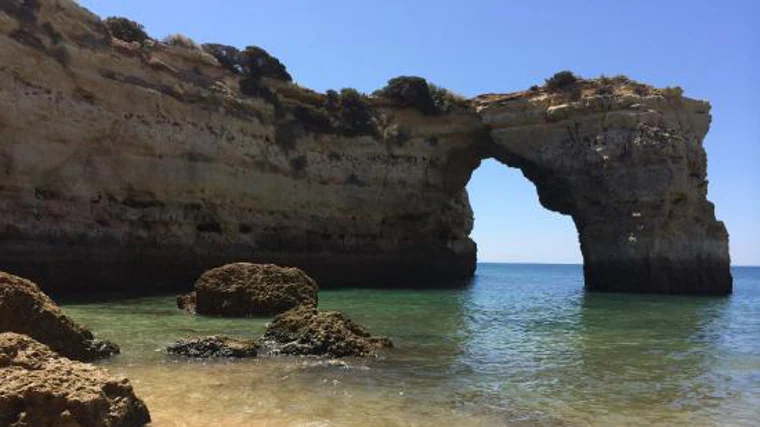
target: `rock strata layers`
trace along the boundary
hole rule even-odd
[[[491,155],[503,163],[518,168],[536,185],[541,204],[548,209],[572,216],[578,231],[584,266],[586,288],[590,290],[684,294],[728,294],[732,288],[727,232],[723,223],[716,220],[713,205],[707,199],[706,156],[702,143],[710,123],[710,105],[706,102],[684,98],[678,89],[659,90],[625,80],[604,87],[601,80],[576,83],[577,99],[568,99],[564,93],[529,93],[522,96],[483,96],[477,99],[479,113],[492,130]]]
[[[147,407],[134,393],[129,381],[112,377],[103,369],[61,357],[44,345],[26,336],[12,333],[1,333],[0,339],[0,425],[12,427],[44,426],[99,427],[136,427],[145,425],[151,421]]]
[[[4,2],[0,11],[0,268],[42,282],[49,291],[135,290],[152,291],[162,287],[182,287],[210,268],[239,260],[298,266],[325,286],[352,285],[414,286],[469,278],[475,270],[476,245],[469,237],[474,222],[465,187],[480,160],[491,157],[520,170],[536,184],[542,206],[572,216],[579,233],[588,290],[677,293],[724,294],[731,292],[727,233],[707,199],[706,158],[702,143],[710,122],[709,103],[689,99],[674,90],[657,90],[625,79],[563,82],[508,95],[486,95],[440,108],[441,94],[419,79],[398,79],[380,96],[364,97],[354,92],[320,94],[293,84],[283,65],[272,59],[268,73],[243,78],[228,58],[212,54],[226,51],[217,45],[210,51],[147,40],[127,42],[113,37],[99,18],[69,0],[40,0],[32,2]],[[271,58],[254,47],[246,54]]]
[[[278,314],[300,305],[309,305],[316,306],[318,286],[315,281],[299,269],[290,267],[281,267],[271,264],[234,263],[207,271],[196,281],[194,293],[177,298],[180,308],[202,315],[215,315],[229,317],[238,317],[261,316]]]
[[[119,348],[116,344],[106,341],[95,339],[90,331],[75,322],[70,318],[45,294],[39,289],[37,285],[26,279],[0,272],[0,332],[13,332],[27,335],[43,343],[58,353],[68,358],[83,361],[90,361],[108,357],[119,353]]]

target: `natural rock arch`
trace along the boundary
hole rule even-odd
[[[235,261],[260,261],[300,267],[322,285],[415,286],[471,277],[476,267],[476,246],[469,236],[474,221],[464,186],[482,159],[491,157],[519,169],[536,185],[542,206],[572,216],[579,232],[588,290],[710,294],[731,293],[727,232],[707,200],[706,157],[701,144],[710,122],[709,103],[684,98],[676,89],[659,90],[621,78],[563,82],[509,95],[484,95],[471,100],[456,100],[439,90],[430,93],[423,79],[396,79],[387,94],[368,98],[353,90],[322,94],[297,86],[279,73],[242,76],[205,50],[148,40],[130,43],[114,38],[100,19],[70,0],[42,0],[21,5],[0,3],[0,219],[0,269],[36,280],[45,291],[156,291],[160,287],[189,288],[202,271]],[[285,67],[266,54],[277,71]]]
[[[715,219],[714,206],[707,200],[706,157],[702,144],[710,124],[709,103],[682,98],[678,90],[642,96],[627,92],[557,103],[556,97],[544,94],[536,96],[484,96],[477,99],[479,114],[490,129],[491,140],[482,152],[508,166],[519,168],[536,186],[541,204],[547,209],[571,216],[577,228],[583,257],[586,288],[595,291],[615,291],[692,294],[728,294],[733,289],[729,266],[728,235],[724,225]]]

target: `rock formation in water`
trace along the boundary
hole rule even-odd
[[[227,317],[243,317],[272,315],[281,313],[300,305],[317,305],[317,295],[318,287],[315,281],[298,268],[282,267],[270,264],[234,263],[207,271],[196,281],[194,291],[190,294],[178,297],[178,307],[200,315],[215,315]]]
[[[134,393],[128,380],[113,377],[103,369],[61,357],[44,345],[26,336],[12,333],[1,333],[0,339],[0,425],[12,427],[41,426],[65,426],[136,427],[145,425],[151,421],[147,407]]]
[[[386,337],[379,337],[373,336],[363,327],[347,318],[343,313],[335,311],[318,311],[314,306],[300,306],[277,316],[268,326],[262,340],[274,354],[321,356],[337,358],[352,356],[362,357],[375,355],[378,349],[393,347],[392,342]]]
[[[254,46],[243,51],[220,45],[197,46],[181,37],[159,43],[122,21],[112,22],[110,32],[100,19],[69,0],[13,1],[0,5],[0,268],[32,278],[54,291],[150,289],[188,283],[209,267],[241,260],[299,266],[324,285],[415,285],[466,278],[474,273],[477,249],[469,236],[474,221],[464,186],[482,159],[491,157],[520,170],[536,184],[542,206],[572,216],[578,229],[588,290],[721,294],[731,292],[727,233],[707,200],[706,159],[702,143],[710,121],[709,104],[683,97],[676,89],[659,90],[621,78],[576,81],[570,74],[532,90],[508,95],[484,95],[471,100],[458,99],[420,79],[400,78],[371,98],[350,90],[320,94],[294,84],[283,64]]]
[[[70,318],[46,295],[33,282],[14,276],[0,272],[0,333],[11,332],[27,335],[43,343],[65,357],[81,361],[92,361],[98,359],[106,358],[119,353],[119,348],[116,344],[106,341],[95,339],[90,331],[76,323]]]
[[[195,358],[249,358],[256,357],[258,353],[259,345],[256,340],[233,338],[222,336],[207,336],[209,337],[191,338],[185,338],[171,345],[167,348],[167,352],[171,354],[185,356]]]

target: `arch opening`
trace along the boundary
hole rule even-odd
[[[494,159],[485,159],[478,168],[474,170],[466,187],[469,195],[470,204],[474,214],[474,226],[470,236],[476,242],[478,249],[478,262],[534,263],[553,264],[583,264],[576,228],[571,217],[546,209],[540,204],[534,184],[524,177],[519,169],[507,166]]]

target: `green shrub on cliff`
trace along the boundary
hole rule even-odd
[[[462,107],[467,105],[467,99],[463,96],[444,88],[431,83],[428,83],[431,98],[438,112],[448,112],[458,107]]]
[[[144,31],[144,26],[134,21],[121,17],[109,17],[104,22],[112,36],[121,40],[128,42],[139,42],[141,44],[150,38],[148,34]]]
[[[239,55],[240,64],[243,70],[243,74],[249,77],[257,78],[266,77],[290,82],[292,79],[291,75],[287,72],[286,67],[276,58],[272,56],[262,48],[255,46],[247,46]]]
[[[239,74],[243,72],[243,68],[241,64],[240,54],[240,50],[232,46],[210,43],[208,44],[203,44],[202,49],[216,58],[218,62],[222,65],[222,67],[234,73]]]
[[[351,136],[372,134],[376,132],[376,128],[370,104],[367,96],[352,88],[343,88],[340,93],[338,99],[337,113],[339,124],[339,131],[344,134]],[[331,96],[328,95],[328,103]]]
[[[580,79],[572,72],[567,70],[563,70],[554,74],[553,76],[548,79],[546,79],[545,84],[548,89],[554,91],[564,91],[569,89]]]
[[[399,76],[389,80],[386,86],[379,90],[373,93],[373,95],[385,98],[397,105],[403,107],[410,107],[415,108],[426,114],[434,114],[436,110],[427,81],[423,78],[415,76]]]
[[[449,111],[455,107],[466,104],[466,100],[462,97],[436,85],[429,83],[423,78],[415,76],[401,76],[389,80],[385,87],[374,92],[373,96],[385,98],[398,106],[415,108],[425,114],[433,115]]]
[[[243,77],[240,82],[241,93],[250,96],[263,98],[273,103],[277,104],[277,94],[263,82],[262,78],[270,78],[290,82],[292,78],[283,64],[277,59],[261,48],[256,46],[248,46],[245,50],[241,51],[234,47],[220,44],[203,44],[202,49],[216,58],[224,68]]]

